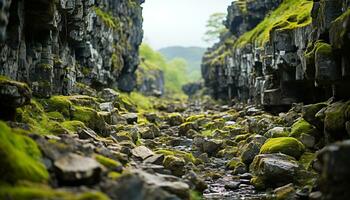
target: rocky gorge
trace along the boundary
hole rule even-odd
[[[163,71],[147,58],[138,55],[142,37],[142,0],[17,0],[0,0],[0,199],[9,200],[195,200],[203,199],[216,200],[244,199],[255,200],[309,199],[314,200],[349,200],[350,108],[347,87],[349,32],[349,1],[325,0],[316,1],[300,0],[258,1],[244,0],[234,1],[228,9],[226,25],[229,30],[213,48],[209,49],[203,59],[202,69],[205,86],[193,82],[182,87],[191,98],[184,98],[180,95],[167,96]]]

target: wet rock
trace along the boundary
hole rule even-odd
[[[76,185],[89,184],[93,184],[99,181],[101,173],[101,167],[99,163],[95,160],[91,158],[81,156],[73,153],[68,154],[54,161],[55,172],[59,180],[60,184],[67,185]]]
[[[193,171],[189,171],[184,177],[184,179],[188,182],[190,186],[193,186],[190,188],[194,188],[197,191],[203,192],[204,190],[208,188],[208,187],[205,181],[201,178],[194,172]]]
[[[157,123],[161,120],[160,119],[157,115],[158,114],[152,113],[145,113],[144,115],[149,122],[153,123]]]
[[[238,189],[240,184],[242,183],[239,182],[232,182],[225,184],[225,187],[224,185],[225,189],[231,190],[235,190]]]
[[[250,170],[256,178],[252,181],[253,185],[259,188],[264,187],[276,187],[284,185],[295,181],[297,177],[296,177],[299,167],[297,161],[292,157],[282,154],[260,154],[255,157],[253,162],[250,166]]]
[[[322,198],[322,193],[319,191],[315,191],[317,192],[313,192],[309,194],[309,199],[312,200],[321,200]]]
[[[137,123],[138,119],[138,117],[137,113],[129,113],[125,114],[122,115],[126,120],[128,124],[132,124]]]
[[[141,170],[133,170],[128,173],[120,177],[117,182],[110,183],[110,185],[105,185],[104,189],[109,196],[114,199],[127,200],[140,200],[138,199],[150,200],[157,199],[161,200],[174,199],[174,200],[181,199],[189,199],[189,186],[175,178],[166,176],[154,175]]]
[[[249,143],[243,147],[242,151],[240,155],[241,158],[243,163],[247,164],[245,165],[250,165],[250,164],[253,160],[255,156],[259,154],[260,150],[260,149],[262,145],[256,142],[251,142]]]
[[[326,141],[330,143],[336,141],[341,140],[347,138],[347,134],[345,129],[345,125],[349,118],[350,117],[347,113],[350,107],[350,101],[346,102],[338,102],[334,103],[327,107],[325,111],[324,127],[325,131]]]
[[[197,124],[193,122],[186,122],[182,124],[179,127],[179,135],[181,136],[185,136],[189,134],[187,134],[191,129],[194,130],[198,130],[199,128]]]
[[[8,79],[4,77],[0,77],[0,105],[1,109],[0,114],[0,118],[4,120],[14,120],[16,111],[16,108],[23,106],[30,103],[30,100],[32,96],[30,88],[24,83],[13,81]]]
[[[139,146],[131,150],[132,155],[136,157],[137,158],[144,160],[154,155],[154,154],[151,150],[144,146]]]
[[[350,195],[349,187],[350,187],[348,179],[350,176],[350,171],[347,169],[350,164],[349,154],[350,152],[350,140],[345,141],[336,143],[326,147],[319,152],[318,157],[321,163],[321,169],[320,173],[321,177],[321,184],[320,182],[321,191],[323,195],[322,199],[336,199],[343,200],[347,199]]]
[[[294,188],[293,184],[290,184],[277,188],[273,191],[276,197],[276,199],[287,200],[292,200],[296,199],[296,192]]]

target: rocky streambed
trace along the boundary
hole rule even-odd
[[[118,200],[163,199],[345,199],[349,197],[347,189],[349,173],[348,166],[349,141],[334,143],[349,137],[349,102],[336,102],[332,99],[327,102],[310,105],[295,105],[290,111],[275,116],[253,106],[238,104],[232,106],[220,105],[208,99],[185,102],[172,99],[147,98],[136,101],[129,96],[107,88],[97,92],[89,88],[89,95],[53,96],[48,99],[32,99],[30,89],[24,84],[4,78],[1,82],[1,101],[7,112],[1,115],[4,122],[0,122],[0,164],[0,197],[7,200],[18,199],[114,199]],[[146,100],[152,103],[151,109],[146,110],[137,105]]]

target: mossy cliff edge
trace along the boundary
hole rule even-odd
[[[349,13],[349,4],[339,0],[332,1],[326,0],[317,1],[305,0],[258,1],[248,0],[244,1],[235,1],[228,9],[229,13],[225,23],[230,32],[221,36],[220,42],[209,49],[203,58],[202,71],[206,86],[212,89],[212,94],[215,98],[226,99],[237,99],[263,105],[267,108],[278,107],[282,108],[297,102],[311,103],[325,100],[333,96],[337,98],[348,98],[349,94],[346,89],[349,85],[349,63],[347,54],[349,46]]]
[[[112,86],[128,92],[134,89],[136,85],[136,78],[135,71],[139,63],[138,49],[143,37],[142,22],[142,6],[143,0],[125,0],[119,1],[109,0],[105,1],[63,0],[49,0],[45,1],[35,0],[20,0],[4,2],[4,11],[0,10],[2,21],[0,28],[6,36],[0,43],[1,65],[0,74],[16,80],[28,83],[35,96],[44,97],[49,97],[54,94],[68,95],[81,90],[82,84],[98,88],[102,86]]]

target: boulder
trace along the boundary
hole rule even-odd
[[[289,132],[286,127],[275,127],[271,129],[267,131],[264,135],[267,139],[268,138],[284,137],[285,137],[289,135]]]
[[[15,81],[9,80],[8,78],[4,77],[0,77],[0,119],[7,120],[14,120],[16,112],[16,108],[23,106],[30,103],[30,98],[31,100],[32,95],[31,91],[27,84]]]
[[[323,199],[328,200],[334,199],[345,200],[349,198],[350,194],[350,186],[349,181],[350,173],[349,169],[350,163],[350,157],[349,159],[350,151],[350,140],[340,142],[327,146],[318,153],[317,157],[321,164],[320,175],[320,185],[321,191],[323,195]]]
[[[284,154],[291,156],[297,159],[299,159],[302,154],[305,150],[305,148],[303,144],[298,140],[294,138],[290,137],[281,137],[279,138],[272,138],[267,140],[261,148],[260,151],[261,155],[262,154],[283,153]]]
[[[99,163],[94,159],[88,157],[84,157],[74,153],[70,153],[54,161],[55,172],[60,184],[65,185],[74,185],[93,184],[98,182],[100,178],[101,172],[101,167]]]
[[[261,154],[256,156],[250,166],[250,170],[253,174],[255,176],[254,181],[252,178],[252,183],[259,188],[264,187],[278,187],[295,181],[298,172],[299,166],[297,162],[294,158],[284,154]]]

